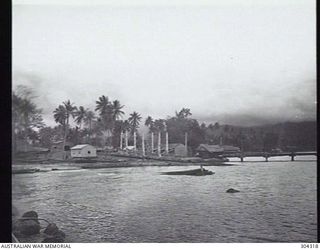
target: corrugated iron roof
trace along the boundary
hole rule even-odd
[[[205,150],[212,153],[217,152],[235,151],[240,151],[240,148],[238,147],[226,145],[212,145],[204,144],[200,144],[198,148],[196,149],[199,150],[203,149]]]
[[[223,148],[218,145],[212,145],[204,144],[200,144],[198,148],[196,149],[199,150],[203,149],[205,150],[212,153],[215,152],[223,152],[224,150]]]
[[[80,144],[78,145],[77,145],[71,148],[72,149],[81,149],[87,146],[92,146],[88,144]]]

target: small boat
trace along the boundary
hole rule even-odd
[[[40,171],[40,169],[34,168],[30,169],[12,169],[12,174],[22,174],[31,173],[35,173]]]
[[[202,168],[190,170],[179,171],[175,171],[162,173],[162,174],[171,175],[187,175],[198,176],[213,175],[214,173],[214,172],[207,170],[201,167]]]

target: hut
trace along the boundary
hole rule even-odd
[[[97,157],[97,154],[96,149],[94,146],[87,144],[80,144],[71,148],[71,157],[74,158],[88,158]]]
[[[222,156],[223,152],[223,148],[221,146],[217,145],[200,144],[196,150],[197,154],[198,155],[203,158],[211,158],[218,157]]]
[[[50,151],[52,152],[63,151],[69,151],[72,146],[72,143],[68,142],[63,143],[63,141],[54,141],[52,144]],[[64,143],[64,147],[63,149],[63,145]]]
[[[227,145],[216,145],[200,144],[196,150],[198,155],[203,158],[208,158],[223,157],[224,154],[240,152],[240,148],[238,147],[231,146]]]

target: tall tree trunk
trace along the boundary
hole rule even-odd
[[[65,126],[65,130],[63,144],[63,150],[62,148],[64,155],[65,158],[65,149],[67,136],[69,124],[69,115],[67,114],[66,124]]]
[[[169,152],[169,148],[168,143],[169,145],[168,140],[168,132],[166,132],[166,154],[170,153]]]
[[[92,122],[90,119],[89,124],[89,137],[91,140],[91,136],[92,130],[91,132],[92,128]]]
[[[128,133],[126,129],[125,134],[125,146],[127,149],[128,145]]]
[[[151,136],[151,153],[155,152],[154,151],[154,135],[152,131]]]
[[[159,130],[158,135],[158,156],[161,157],[161,133]]]
[[[144,138],[144,134],[142,134],[142,155],[145,156],[145,149]]]

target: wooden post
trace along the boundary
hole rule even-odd
[[[187,145],[188,135],[186,131],[185,136],[185,147],[187,150]]]
[[[158,156],[161,157],[161,133],[159,130],[158,135]]]
[[[124,148],[123,147],[122,143],[123,139],[123,134],[121,130],[120,135],[120,149]]]
[[[188,135],[186,131],[185,136],[185,145],[186,155],[188,155],[188,143],[187,145]]]
[[[133,133],[134,139],[134,150],[136,150],[136,132]]]
[[[291,161],[294,161],[294,157],[295,157],[294,153],[291,153]]]
[[[166,132],[166,154],[169,154],[169,150],[168,141],[168,132]]]
[[[151,136],[151,153],[155,152],[154,151],[154,135],[152,131]]]
[[[145,156],[145,147],[144,138],[144,134],[142,134],[142,155]]]

